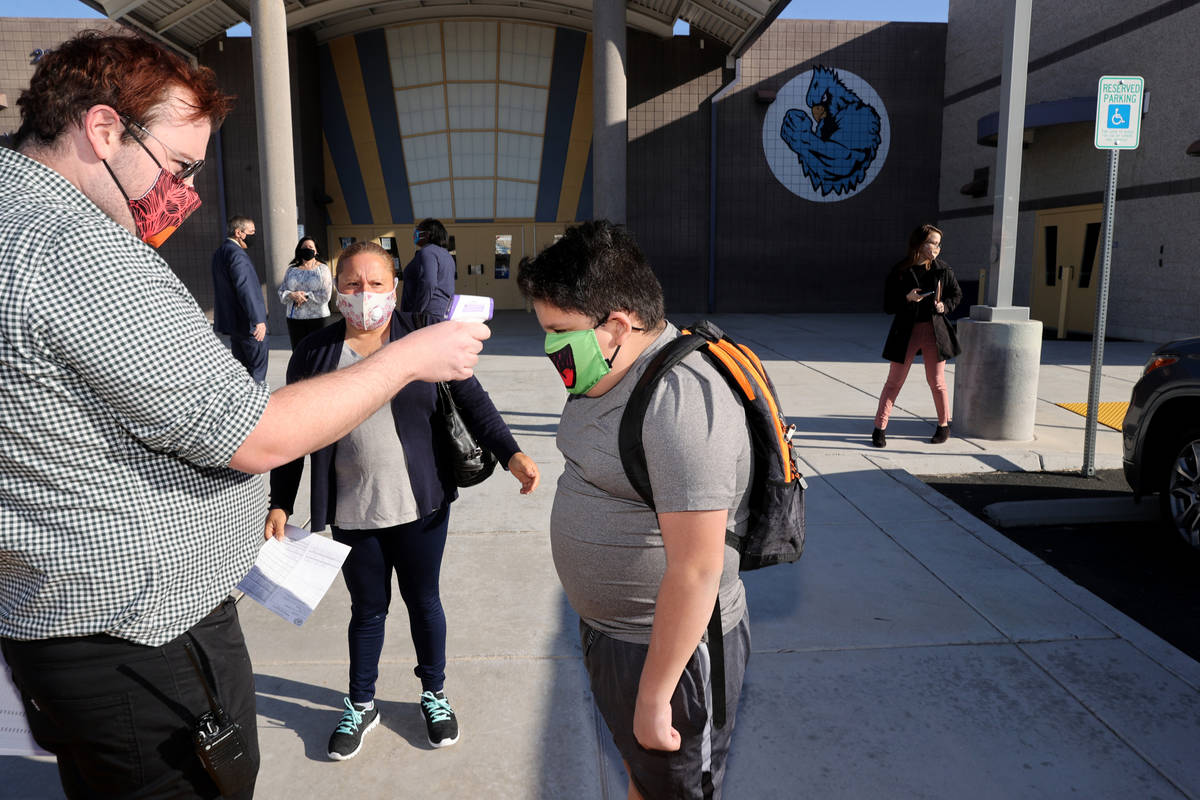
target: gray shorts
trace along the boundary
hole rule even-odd
[[[725,766],[750,647],[748,615],[723,636],[726,696],[726,723],[719,729],[712,726],[711,668],[708,644],[702,641],[689,660],[671,700],[672,723],[682,738],[679,752],[649,751],[637,743],[633,733],[633,717],[639,682],[648,646],[617,640],[580,622],[584,658],[594,699],[612,735],[615,744],[630,771],[633,782],[645,800],[716,800],[720,798]]]

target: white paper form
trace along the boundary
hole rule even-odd
[[[9,667],[0,658],[0,756],[44,756],[50,754],[36,744],[32,737],[22,701],[16,688],[12,681]]]
[[[316,607],[338,573],[350,550],[348,546],[291,525],[285,525],[285,540],[268,539],[262,547],[252,569],[238,585],[239,589],[268,609],[300,627]]]

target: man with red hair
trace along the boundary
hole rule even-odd
[[[38,743],[56,755],[63,787],[69,797],[251,797],[258,763],[253,673],[230,592],[254,562],[268,505],[259,474],[338,440],[412,381],[469,378],[488,330],[485,326],[446,322],[406,336],[357,365],[275,391],[253,380],[218,340],[192,296],[154,250],[201,204],[191,179],[202,166],[209,136],[231,106],[208,68],[197,67],[142,38],[85,32],[45,56],[18,102],[23,116],[13,150],[0,150],[0,643]],[[209,690],[241,737],[224,755],[249,768],[209,772],[193,743],[193,731],[210,707]],[[98,315],[96,286],[115,294]]]

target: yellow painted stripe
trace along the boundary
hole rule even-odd
[[[577,213],[593,132],[593,117],[592,62],[593,40],[589,33],[586,40],[581,66],[577,93],[557,212],[557,221],[574,221]]]
[[[1120,431],[1128,406],[1128,402],[1100,402],[1098,406],[1098,412],[1097,419],[1099,423],[1116,430]],[[1075,413],[1086,417],[1088,412],[1088,403],[1057,403],[1058,406]]]
[[[324,171],[325,192],[333,200],[328,206],[328,210],[331,225],[348,225],[351,221],[327,139],[323,135]]]
[[[354,36],[345,36],[330,42],[329,47],[350,128],[355,149],[374,224],[389,224],[392,219],[382,168],[370,113]]]

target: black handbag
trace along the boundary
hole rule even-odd
[[[479,444],[467,428],[446,383],[440,381],[437,385],[438,400],[436,413],[440,420],[440,426],[444,434],[445,441],[441,443],[449,456],[453,467],[455,483],[460,488],[470,487],[483,482],[492,474],[497,464],[497,457],[489,450]]]

